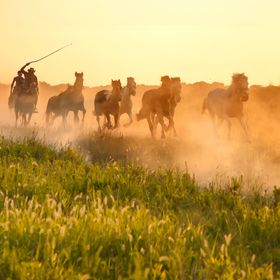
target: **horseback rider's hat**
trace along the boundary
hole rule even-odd
[[[35,69],[31,67],[31,68],[28,69],[28,72],[33,72],[34,74],[35,70]]]

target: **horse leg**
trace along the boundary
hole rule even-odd
[[[239,118],[239,120],[240,124],[244,131],[247,141],[250,142],[250,139],[248,131],[248,127],[245,122],[244,119],[244,117],[243,117]]]
[[[79,128],[83,128],[84,124],[85,111],[83,109],[82,111],[82,115],[83,113],[82,118],[82,119],[80,123]]]
[[[115,123],[114,128],[115,130],[118,126],[119,128],[119,114],[115,114],[114,117],[114,121]]]
[[[27,124],[26,114],[23,114],[22,117],[22,121],[24,128]]]
[[[169,126],[168,130],[173,131],[173,136],[176,137],[177,137],[177,132],[176,131],[174,122],[173,117],[170,117],[169,120]]]
[[[151,118],[153,123],[153,132],[154,136],[156,136],[158,123],[158,118],[155,114],[151,114]]]
[[[31,120],[32,114],[33,113],[29,113],[28,115],[27,124],[29,124]]]
[[[122,114],[121,115],[120,109],[117,116],[117,125],[119,128],[120,124],[120,118]],[[116,123],[116,120],[115,121]]]
[[[49,118],[47,124],[48,126],[52,126],[53,125],[55,120],[59,115],[55,114],[54,114],[50,112],[49,114]]]
[[[126,127],[130,126],[133,122],[132,113],[130,110],[128,113],[127,111],[127,114],[129,118],[129,122],[124,125]]]
[[[111,120],[110,115],[111,114],[105,114],[105,115],[107,122],[107,128],[110,129],[112,128]]]
[[[83,110],[83,116],[82,121],[83,123],[85,118],[86,112],[86,110]]]
[[[24,117],[22,113],[20,113],[20,116],[21,126],[24,126]]]
[[[98,125],[98,131],[100,134],[101,130],[100,121],[100,116],[98,115],[97,114],[96,118]]]
[[[18,110],[15,110],[15,117],[16,119],[15,126],[17,129],[17,126],[19,114]]]
[[[148,123],[151,134],[151,135],[154,139],[154,131],[153,124],[150,114],[148,114],[146,118]]]
[[[76,127],[77,127],[77,126],[79,122],[79,120],[78,111],[74,111],[74,123]]]
[[[107,119],[105,115],[104,114],[103,120],[103,124],[102,129],[105,129],[105,127],[108,127]]]
[[[158,116],[158,120],[160,124],[162,129],[161,132],[161,138],[164,139],[165,137],[165,130],[166,130],[164,122],[163,115],[160,113],[158,113],[157,116]]]
[[[49,119],[47,123],[48,126],[53,126],[54,123],[56,118],[60,115],[56,114],[55,114],[51,112],[49,114]]]

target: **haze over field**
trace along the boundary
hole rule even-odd
[[[280,24],[278,13],[280,9],[280,2],[276,0],[260,1],[179,0],[131,1],[126,0],[116,1],[87,0],[79,2],[73,0],[63,1],[37,1],[29,0],[24,2],[20,1],[3,1],[0,12],[1,36],[2,41],[0,57],[1,65],[0,74],[1,114],[0,123],[4,134],[19,133],[13,129],[9,132],[7,128],[14,125],[14,115],[8,111],[7,102],[9,87],[4,85],[9,84],[19,68],[29,61],[37,59],[70,42],[74,44],[36,64],[32,64],[40,81],[45,81],[58,86],[51,86],[45,82],[40,83],[40,93],[38,106],[39,114],[33,115],[31,129],[35,127],[51,141],[70,142],[80,134],[85,135],[97,130],[97,123],[92,113],[94,96],[97,91],[104,88],[98,85],[107,85],[111,79],[120,79],[124,82],[128,76],[133,76],[138,84],[133,110],[134,115],[139,111],[141,98],[144,91],[159,84],[160,75],[179,76],[183,82],[182,100],[176,110],[175,121],[179,136],[178,139],[165,141],[167,148],[173,156],[173,160],[154,157],[156,165],[173,164],[184,169],[186,162],[191,172],[203,180],[208,180],[219,174],[231,176],[242,175],[255,179],[260,178],[270,186],[279,183],[280,142],[278,105],[280,98],[280,89],[276,86],[266,86],[272,83],[276,85],[280,84],[279,57],[280,40],[277,34]],[[251,85],[249,101],[245,105],[245,114],[250,130],[252,144],[247,144],[239,125],[234,122],[232,141],[226,141],[226,126],[221,127],[219,139],[215,139],[209,116],[201,114],[202,101],[209,90],[229,84],[231,75],[236,72],[243,72],[248,76],[250,85],[261,84],[265,87]],[[67,83],[74,84],[73,73],[77,71],[84,71],[84,93],[87,112],[84,130],[61,131],[60,120],[57,120],[54,132],[44,130],[46,105],[49,97],[56,95],[65,89]],[[135,145],[135,141],[141,142],[150,137],[146,122],[142,121],[126,129],[122,127],[118,132],[126,137],[132,137],[130,145]],[[147,154],[155,143],[148,147],[143,144],[143,149]],[[124,115],[121,121],[123,125],[127,119]],[[135,155],[143,154],[140,148]]]
[[[244,176],[249,184],[253,181],[264,189],[271,189],[275,185],[279,185],[280,163],[280,137],[279,128],[280,114],[277,106],[280,100],[280,87],[270,86],[266,87],[258,86],[250,87],[249,101],[245,105],[245,114],[249,127],[251,138],[251,143],[247,143],[238,121],[233,120],[233,133],[231,141],[227,139],[227,127],[225,123],[220,129],[218,139],[214,134],[211,121],[208,113],[201,115],[202,100],[211,89],[225,86],[221,83],[210,84],[203,82],[191,84],[183,84],[182,93],[182,99],[176,109],[175,122],[179,136],[162,141],[150,139],[150,134],[146,121],[134,122],[128,129],[122,126],[129,120],[124,114],[121,119],[122,127],[112,134],[117,137],[115,141],[98,141],[93,133],[97,130],[97,122],[92,113],[95,93],[105,87],[84,87],[85,105],[87,111],[85,124],[83,129],[75,129],[73,123],[73,115],[69,115],[68,121],[70,128],[63,129],[61,125],[61,118],[57,119],[53,129],[45,130],[45,111],[48,98],[64,90],[68,85],[51,86],[43,81],[40,85],[40,93],[38,107],[40,113],[33,116],[30,129],[13,130],[14,120],[14,114],[8,111],[7,102],[9,90],[9,85],[0,85],[1,95],[1,118],[0,122],[2,134],[13,136],[29,136],[33,133],[55,144],[72,142],[81,144],[82,149],[89,155],[89,159],[108,156],[114,159],[126,158],[130,160],[140,162],[153,168],[160,166],[175,166],[181,169],[187,168],[202,182],[206,183],[213,180],[224,180],[228,177],[235,176]],[[156,86],[138,85],[136,95],[133,99],[133,114],[139,111],[143,92]],[[124,135],[124,140],[118,139],[119,135]]]

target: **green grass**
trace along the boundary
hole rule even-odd
[[[280,277],[280,191],[276,188],[273,193],[261,193],[251,186],[251,190],[243,191],[243,178],[231,178],[224,186],[214,182],[207,187],[200,187],[193,176],[176,169],[157,168],[152,170],[137,164],[129,163],[129,159],[117,161],[107,161],[107,154],[100,155],[92,163],[88,161],[74,148],[66,147],[58,149],[34,139],[29,139],[14,141],[3,138],[0,141],[0,279],[194,279],[269,279]]]

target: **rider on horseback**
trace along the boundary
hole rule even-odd
[[[12,82],[11,87],[10,93],[15,96],[21,93],[21,92],[25,85],[25,79],[21,76],[24,74],[20,71],[17,72],[18,75],[15,77],[14,78]]]
[[[10,94],[8,102],[9,108],[13,108],[14,106],[15,100],[22,92],[24,90],[25,82],[24,78],[22,77],[23,73],[20,71],[17,72],[18,75],[15,77],[14,78],[11,85]]]
[[[24,75],[25,79],[25,85],[24,83],[25,92],[28,94],[34,95],[35,97],[34,112],[37,112],[36,106],[37,104],[39,91],[38,84],[38,80],[35,74],[35,69],[33,68],[29,68],[27,72],[23,69],[31,63],[28,63],[24,65],[20,70]]]

